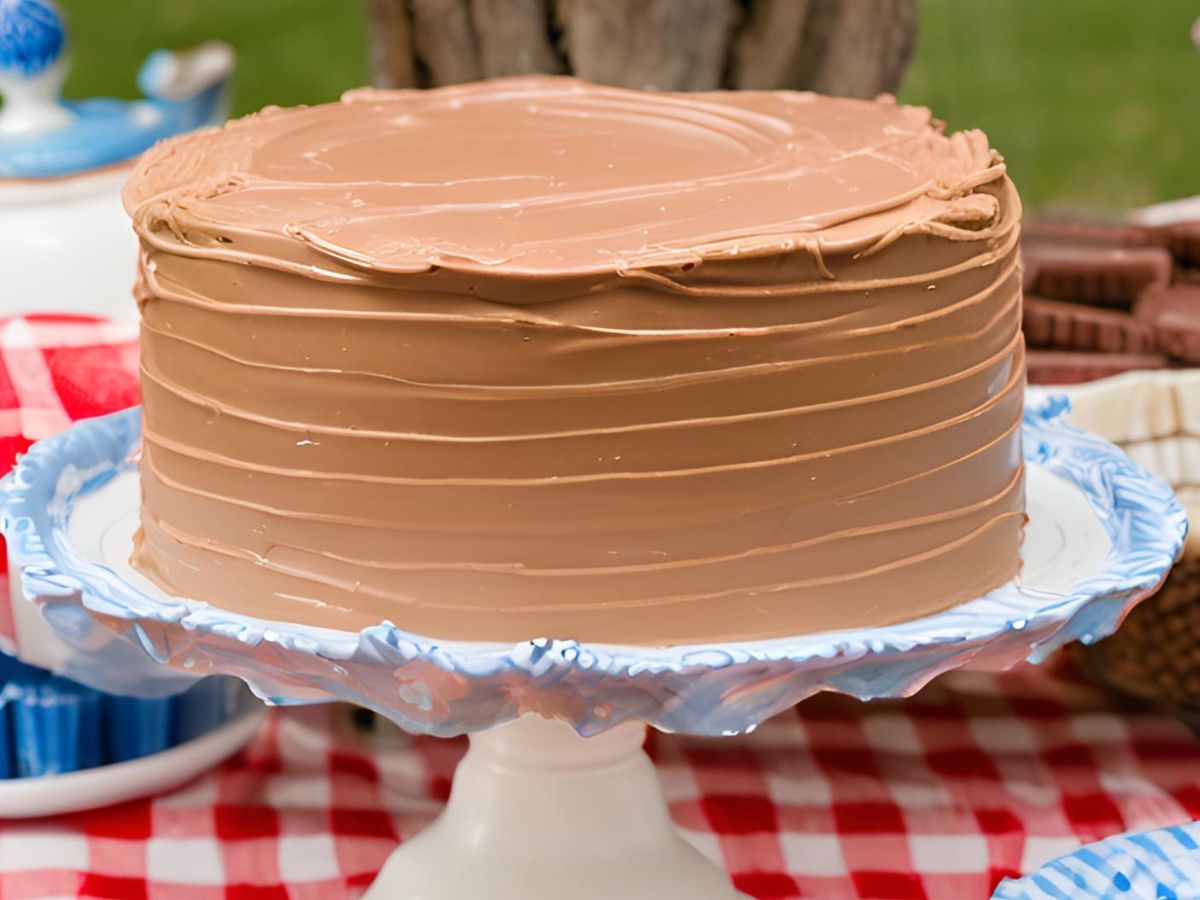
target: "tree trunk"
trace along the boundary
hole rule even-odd
[[[377,86],[427,87],[491,77],[536,73],[570,73],[594,82],[657,90],[768,89],[787,88],[861,97],[896,91],[913,52],[917,29],[916,0],[367,0],[372,74]]]

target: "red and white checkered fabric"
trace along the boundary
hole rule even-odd
[[[77,420],[119,411],[139,402],[137,328],[135,323],[114,323],[89,316],[44,314],[0,319],[0,474],[6,473],[20,454],[36,441],[59,432]],[[0,649],[12,650],[15,636],[6,580],[0,588]],[[0,578],[7,572],[7,557],[0,537]]]
[[[1108,835],[1200,818],[1200,739],[1179,722],[1160,714],[1123,709],[1061,667],[1004,674],[952,673],[909,701],[863,704],[841,697],[819,697],[739,738],[705,739],[657,735],[649,743],[675,820],[698,849],[728,869],[739,889],[762,900],[802,897],[985,899],[1001,877],[1029,870],[1063,852]],[[251,746],[221,769],[172,794],[105,810],[39,822],[0,822],[0,896],[6,900],[55,897],[146,898],[153,900],[330,900],[358,896],[396,844],[415,835],[439,811],[466,743],[425,738],[364,742],[328,707],[276,711]]]

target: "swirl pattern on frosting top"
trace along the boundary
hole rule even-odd
[[[337,104],[264,113],[164,143],[144,157],[124,196],[143,246],[137,294],[143,317],[144,501],[134,564],[165,588],[251,614],[351,629],[387,620],[430,637],[508,641],[544,637],[647,644],[748,639],[905,620],[976,597],[1016,574],[1024,513],[1019,427],[1024,379],[1017,252],[1020,206],[1000,158],[978,131],[945,135],[924,109],[795,93],[650,94],[539,76],[418,92],[354,91]]]

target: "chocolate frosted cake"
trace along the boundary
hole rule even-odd
[[[436,638],[514,641],[542,636],[646,644],[759,638],[907,620],[975,597],[1015,576],[1024,521],[1020,424],[1024,378],[1017,243],[1020,206],[1001,159],[978,131],[946,135],[925,109],[796,93],[651,94],[536,77],[418,92],[355,91],[336,104],[264,113],[160,145],[145,157],[124,196],[143,246],[139,284],[145,419],[142,527],[134,564],[163,588],[253,615],[355,630],[384,620]]]

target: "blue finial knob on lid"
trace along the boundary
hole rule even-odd
[[[0,69],[35,75],[59,60],[65,46],[66,33],[62,17],[54,4],[45,0],[0,0]]]

